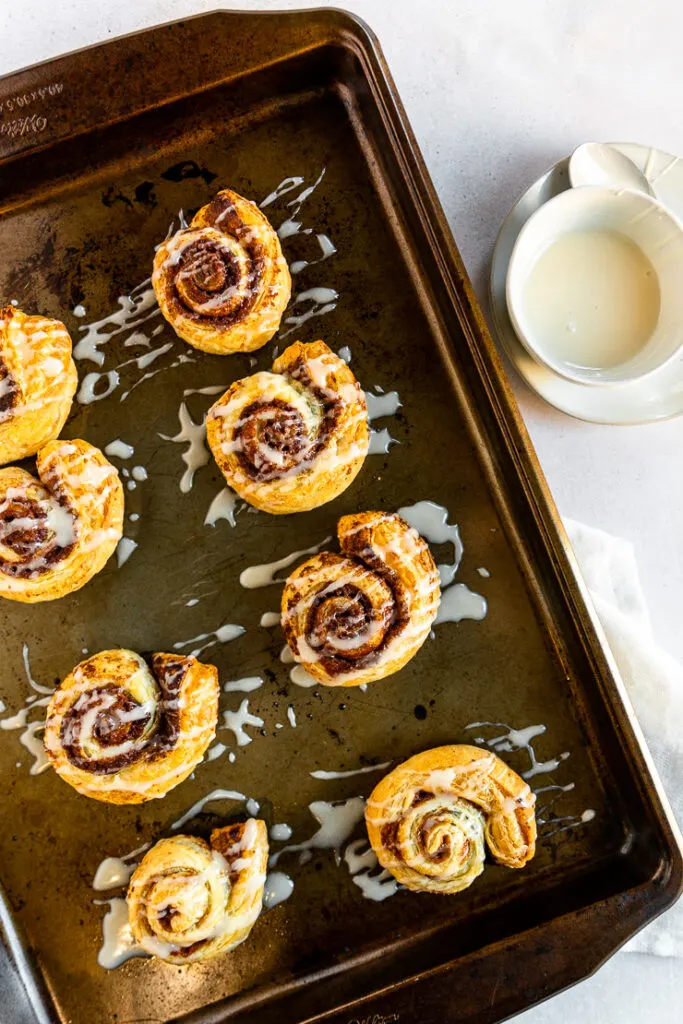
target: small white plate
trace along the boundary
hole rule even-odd
[[[672,418],[683,413],[683,355],[642,380],[603,388],[578,383],[562,377],[536,362],[526,351],[515,334],[506,305],[506,279],[508,264],[517,236],[528,219],[543,203],[569,188],[568,158],[557,164],[533,184],[516,203],[504,222],[494,248],[490,281],[490,296],[495,332],[505,350],[528,385],[550,404],[574,417],[592,422],[615,424],[636,424]],[[659,150],[635,144],[613,144],[641,168],[653,187],[656,197],[683,221],[683,160]]]

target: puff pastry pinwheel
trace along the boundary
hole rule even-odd
[[[212,407],[207,418],[207,438],[217,463],[229,485],[249,504],[272,514],[285,514],[310,510],[334,499],[348,487],[357,475],[368,452],[369,430],[365,396],[349,367],[321,340],[309,344],[293,343],[275,360],[271,372],[260,372],[235,382]]]
[[[411,890],[450,894],[466,889],[483,870],[486,845],[496,862],[511,868],[522,868],[534,855],[536,838],[535,797],[527,783],[492,752],[468,745],[441,746],[416,755],[397,767],[380,781],[367,800],[366,821],[369,839],[380,863],[402,884]]]
[[[429,634],[440,600],[439,574],[427,544],[399,515],[380,512],[368,512],[341,517],[337,529],[342,554],[322,552],[303,563],[287,578],[282,597],[282,624],[287,642],[295,658],[313,678],[326,685],[354,686],[380,679],[396,672],[414,656]]]
[[[68,416],[78,381],[76,368],[72,358],[72,340],[62,322],[40,316],[30,316],[11,306],[0,309],[0,466],[36,454],[46,443],[57,438]]]
[[[54,692],[48,707],[44,739],[47,756],[59,775],[81,794],[100,801],[119,804],[135,804],[162,797],[191,774],[215,736],[218,709],[219,685],[216,667],[200,663],[195,657],[158,653],[151,658],[151,669],[139,655],[129,650],[119,649],[101,652],[80,663]]]
[[[184,964],[213,957],[234,948],[246,939],[261,911],[268,856],[267,830],[264,821],[250,818],[247,822],[213,830],[209,842],[185,834],[160,840],[148,851],[132,876],[127,893],[129,921],[134,937],[145,951],[173,964]]]
[[[188,227],[179,231],[161,244],[155,256],[152,283],[161,311],[178,335],[195,348],[215,354],[253,351],[263,346],[277,331],[291,292],[291,278],[276,232],[256,205],[228,189],[219,192],[210,203],[199,210]]]
[[[14,466],[0,469],[0,597],[29,603],[57,599],[79,589],[101,570],[114,551],[122,535],[124,502],[123,489],[116,469],[107,460],[100,450],[82,440],[52,441],[38,452],[36,463],[38,479],[25,470]]]

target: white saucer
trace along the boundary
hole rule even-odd
[[[580,384],[561,377],[535,361],[522,346],[514,331],[506,306],[506,276],[509,261],[516,238],[529,217],[545,202],[569,187],[568,158],[557,164],[533,184],[516,203],[504,222],[494,248],[490,281],[490,296],[495,331],[505,350],[528,385],[550,404],[576,418],[599,423],[632,424],[668,419],[683,413],[683,356],[640,381],[605,388]],[[613,144],[641,168],[652,185],[656,195],[679,219],[683,220],[683,160],[659,150],[635,144]]]

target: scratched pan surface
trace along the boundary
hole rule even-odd
[[[353,368],[364,387],[399,391],[399,416],[379,423],[400,443],[369,459],[353,486],[334,502],[307,515],[278,518],[238,508],[236,524],[203,525],[221,481],[213,463],[200,470],[189,493],[180,493],[182,446],[159,437],[176,435],[182,391],[229,383],[251,371],[248,357],[215,358],[188,350],[155,313],[139,329],[154,350],[170,345],[146,370],[130,360],[109,398],[75,408],[64,433],[104,446],[120,436],[149,475],[128,493],[127,534],[139,545],[120,570],[113,561],[87,588],[56,603],[28,606],[2,604],[0,696],[13,712],[30,693],[21,654],[27,643],[35,679],[49,683],[66,675],[83,653],[118,645],[151,652],[235,622],[247,630],[240,638],[205,651],[224,679],[264,675],[248,707],[266,723],[230,764],[226,753],[160,801],[125,809],[79,797],[50,771],[34,777],[17,732],[1,733],[0,875],[14,923],[5,924],[39,1018],[94,1024],[137,1021],[196,1020],[499,1020],[585,975],[677,896],[681,872],[679,850],[574,577],[556,517],[376,43],[356,20],[330,11],[293,15],[212,15],[98,47],[7,78],[1,84],[0,299],[64,319],[76,340],[84,323],[105,318],[149,275],[154,248],[183,210],[193,212],[223,184],[259,201],[289,174],[320,183],[300,211],[300,222],[332,238],[338,253],[295,277],[295,291],[324,286],[340,293],[335,309],[305,321],[288,337],[350,347]],[[279,863],[295,880],[294,896],[260,918],[249,940],[230,955],[182,969],[139,958],[110,973],[97,965],[104,907],[93,904],[91,881],[100,861],[163,835],[183,810],[218,786],[256,797],[268,823],[287,821],[300,841],[316,829],[307,804],[368,794],[377,775],[318,781],[309,772],[404,758],[429,746],[472,739],[475,720],[548,727],[533,743],[541,761],[570,752],[542,784],[574,785],[550,811],[560,817],[595,810],[594,820],[542,840],[535,860],[522,874],[491,865],[471,888],[454,899],[402,893],[380,903],[367,900],[327,849],[302,866],[290,854]],[[395,509],[422,499],[440,502],[460,525],[466,552],[457,578],[488,598],[486,619],[444,625],[405,670],[367,690],[295,687],[279,657],[282,635],[259,627],[260,616],[278,605],[279,589],[244,590],[240,570],[308,546],[331,534],[340,515],[365,508]],[[211,803],[192,823],[198,833],[245,813],[241,803]],[[103,345],[105,372],[148,350],[126,346],[130,328]],[[320,256],[313,235],[298,232],[283,243],[290,262]],[[5,960],[2,977],[8,1007],[17,997],[15,966]],[[292,192],[267,208],[276,226],[287,218]],[[194,394],[186,406],[197,422],[213,399]],[[256,355],[258,368],[270,367],[273,342]],[[514,767],[529,767],[522,750],[505,755]],[[236,709],[242,695],[228,694],[223,707]],[[98,367],[81,361],[80,378]],[[27,1005],[12,1018],[31,1020]],[[303,301],[288,316],[311,310]]]

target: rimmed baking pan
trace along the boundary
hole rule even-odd
[[[3,785],[0,876],[7,895],[3,927],[10,953],[2,968],[8,994],[23,992],[39,1019],[109,1024],[125,1021],[497,1021],[588,975],[636,931],[675,901],[682,884],[679,841],[631,712],[576,575],[567,542],[376,40],[359,20],[337,10],[282,14],[215,13],[120,39],[15,74],[0,81],[0,298],[64,319],[81,352],[101,352],[103,364],[80,358],[81,392],[64,434],[106,447],[118,438],[135,448],[134,462],[118,462],[127,485],[127,550],[82,591],[51,604],[1,607],[0,694],[10,715],[33,694],[28,677],[52,685],[89,651],[120,645],[143,651],[170,650],[201,636],[224,681],[260,674],[265,684],[247,695],[251,742],[240,747],[230,730],[218,734],[226,748],[162,801],[116,808],[80,798],[49,771],[30,775],[31,757],[12,729],[0,733],[0,768]],[[165,834],[186,810],[219,787],[255,798],[269,824],[288,822],[295,843],[307,840],[317,827],[308,805],[367,797],[378,773],[335,775],[394,761],[440,743],[475,740],[495,748],[539,790],[541,837],[536,858],[522,873],[491,865],[468,891],[451,898],[399,892],[381,901],[366,898],[346,851],[363,834],[360,825],[301,865],[295,852],[284,853],[277,865],[295,881],[292,896],[261,916],[249,940],[228,956],[182,968],[137,958],[109,971],[98,964],[107,893],[91,889],[97,865]],[[155,245],[224,184],[262,203],[281,233],[287,259],[297,267],[293,302],[275,345],[320,337],[347,356],[361,384],[376,396],[376,453],[340,499],[309,514],[277,518],[235,507],[235,524],[206,515],[223,484],[212,463],[198,467],[191,489],[181,490],[180,406],[198,424],[212,399],[203,393],[272,363],[273,343],[251,358],[205,356],[187,349],[157,313],[147,283]],[[283,637],[260,620],[277,606],[278,588],[245,589],[238,580],[246,567],[283,558],[332,536],[339,515],[367,508],[395,510],[424,500],[439,504],[459,524],[465,551],[456,576],[469,618],[437,626],[434,638],[402,672],[363,691],[298,687],[280,657]],[[200,832],[245,812],[238,800],[207,803],[186,826]],[[239,624],[246,632],[225,643],[224,624]],[[223,707],[236,710],[246,695],[229,692]],[[39,723],[40,706],[25,716]]]

